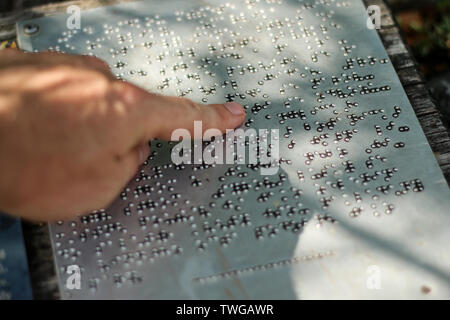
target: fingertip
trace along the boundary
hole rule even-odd
[[[229,124],[229,129],[233,129],[237,127],[243,123],[246,116],[246,112],[243,106],[238,103],[234,102],[228,102],[222,105],[224,106],[227,111],[225,114],[226,118],[225,123]]]
[[[241,116],[245,114],[245,110],[242,105],[239,104],[235,102],[228,102],[224,104],[225,108],[234,116]]]

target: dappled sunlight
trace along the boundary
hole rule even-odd
[[[352,220],[346,219],[333,224],[328,223],[318,224],[313,221],[305,227],[298,239],[297,246],[294,253],[294,257],[304,257],[299,264],[294,264],[291,273],[292,281],[298,299],[422,299],[427,297],[421,289],[424,287],[432,289],[429,298],[447,296],[449,292],[450,275],[444,261],[448,256],[448,251],[445,245],[436,245],[446,230],[440,227],[439,223],[448,223],[448,218],[443,219],[438,223],[430,223],[417,228],[417,224],[410,220],[411,212],[403,212],[391,217],[378,218],[369,216],[365,218]],[[413,234],[404,231],[413,228],[417,231]]]

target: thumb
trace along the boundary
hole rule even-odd
[[[173,131],[180,128],[187,129],[193,137],[194,129],[194,121],[202,121],[202,132],[214,128],[225,134],[226,129],[233,129],[242,124],[245,118],[245,109],[239,104],[234,102],[230,102],[223,104],[216,104],[206,105],[196,103],[189,99],[166,96],[150,93],[136,86],[126,83],[121,83],[121,94],[126,104],[132,107],[130,129],[135,137],[135,142],[146,141],[150,140],[154,138],[165,140],[170,140]]]

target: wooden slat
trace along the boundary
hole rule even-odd
[[[53,252],[50,237],[48,224],[36,224],[24,221],[22,221],[22,226],[27,254],[30,275],[30,279],[32,286],[32,290],[34,299],[43,300],[56,299],[60,299],[60,293],[58,287],[58,281],[55,268]]]

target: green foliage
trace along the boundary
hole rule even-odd
[[[419,36],[419,40],[413,46],[414,51],[421,57],[425,57],[431,54],[435,54],[438,52],[442,53],[450,49],[450,0],[440,0],[437,5],[436,19],[425,20],[423,24],[415,23],[410,24],[411,29],[415,31]]]

